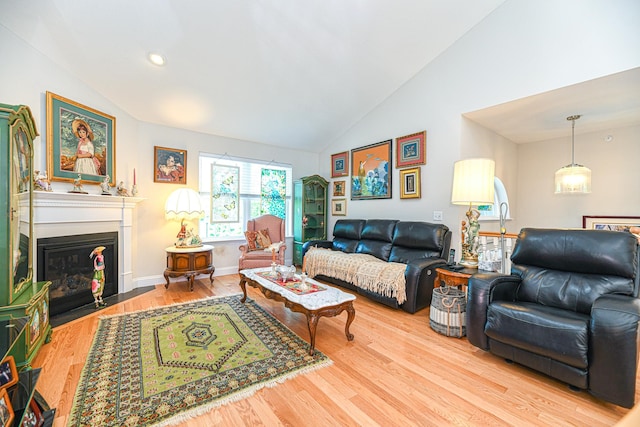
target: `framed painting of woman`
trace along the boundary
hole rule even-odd
[[[82,182],[100,184],[106,176],[110,177],[112,185],[115,181],[115,126],[116,122],[115,117],[78,103],[50,92],[46,92],[47,104],[47,175],[53,181],[66,181],[73,182],[80,174]]]

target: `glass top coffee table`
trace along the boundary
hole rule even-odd
[[[295,312],[306,314],[310,338],[310,345],[309,354],[313,356],[315,345],[315,339],[317,324],[320,317],[335,317],[344,311],[348,314],[345,327],[345,334],[348,341],[352,341],[355,337],[349,332],[349,328],[355,317],[355,310],[352,303],[356,298],[355,296],[311,279],[306,279],[307,286],[301,286],[300,277],[296,275],[293,281],[283,282],[271,274],[271,268],[244,269],[239,272],[240,278],[240,286],[243,292],[242,302],[244,303],[247,297],[246,288],[247,284],[260,290],[266,298],[283,302],[287,308]]]

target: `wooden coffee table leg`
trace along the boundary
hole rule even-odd
[[[310,335],[310,342],[309,355],[313,355],[315,346],[315,339],[317,327],[318,319],[319,321],[320,316],[314,313],[307,313],[307,319],[308,327]]]
[[[243,276],[243,278],[241,278],[239,285],[241,287],[243,294],[241,301],[243,303],[245,302],[247,297],[246,284],[246,280]]]
[[[349,341],[353,341],[354,337],[354,335],[349,332],[349,328],[355,317],[355,310],[351,301],[347,304],[346,310],[348,314],[348,315],[345,327],[345,333],[348,340]]]

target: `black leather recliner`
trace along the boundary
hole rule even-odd
[[[594,396],[627,408],[634,406],[639,347],[640,298],[638,299],[640,254],[637,240],[631,233],[614,231],[541,229],[526,228],[521,230],[513,250],[511,276],[492,273],[478,273],[469,279],[467,314],[467,337],[473,345],[551,376],[579,389],[586,389]]]

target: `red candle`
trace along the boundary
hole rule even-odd
[[[133,174],[133,184],[136,185],[136,172],[134,167]]]

